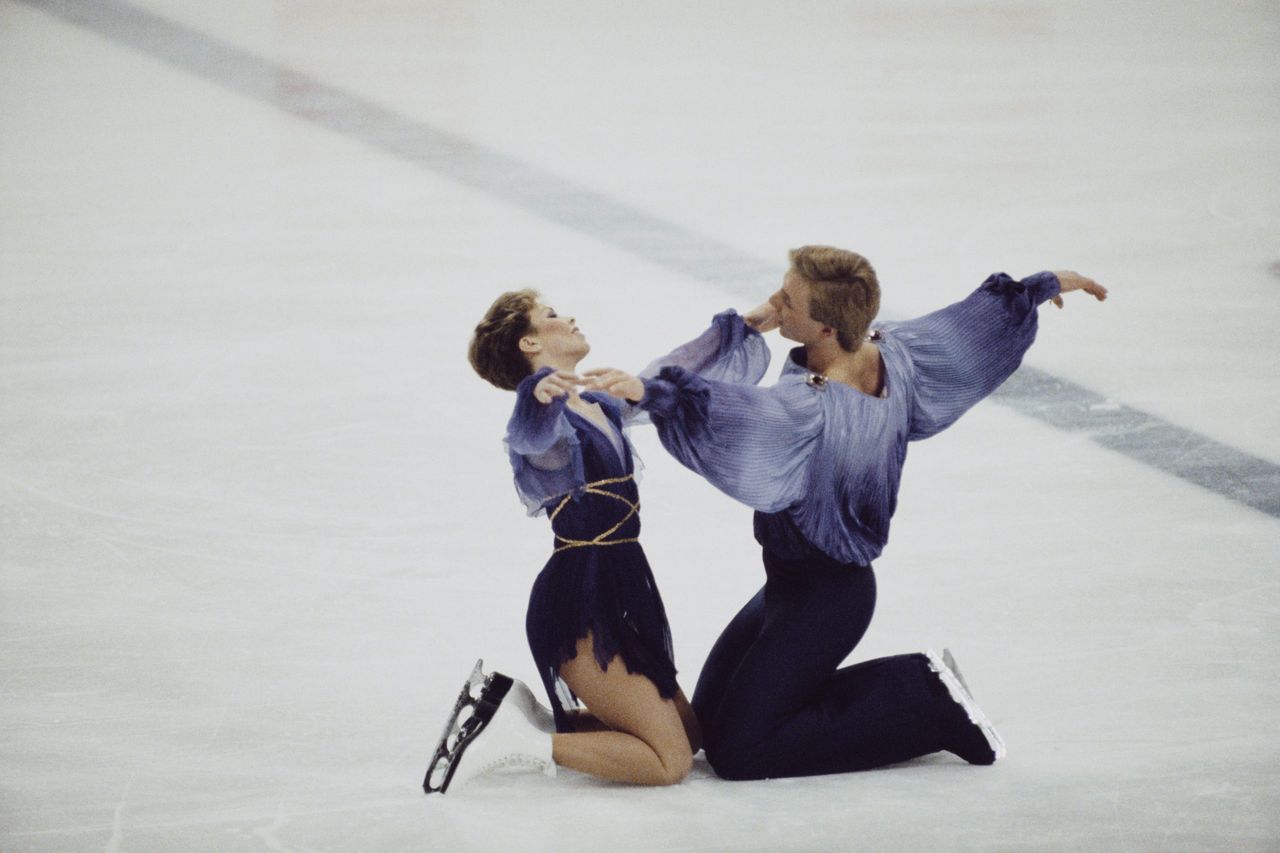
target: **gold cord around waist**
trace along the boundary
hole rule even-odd
[[[607,546],[638,542],[638,538],[608,540],[607,537],[616,532],[639,512],[639,504],[600,487],[625,482],[633,479],[632,474],[621,477],[601,480],[585,484],[584,493],[608,497],[624,503],[628,506],[628,512],[614,525],[590,540],[581,540],[569,539],[556,534],[555,538],[560,544],[552,553],[556,553],[573,548],[596,546]],[[571,494],[565,496],[548,517],[553,521],[563,508],[569,503],[573,496]]]

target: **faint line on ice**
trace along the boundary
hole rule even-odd
[[[0,482],[21,489],[38,498],[61,508],[74,510],[95,516],[173,531],[188,532],[206,532],[222,535],[233,533],[241,538],[256,537],[277,540],[301,539],[310,540],[322,539],[343,543],[358,543],[384,541],[403,538],[408,534],[342,534],[327,530],[320,534],[312,530],[293,532],[275,529],[264,531],[232,527],[228,525],[210,525],[129,515],[95,507],[49,492],[36,485],[1,474]],[[261,508],[269,505],[238,502],[231,499],[209,497],[207,501],[227,503],[244,508]],[[132,547],[165,550],[143,542],[129,542]],[[326,573],[338,577],[364,577],[347,573]],[[179,551],[184,556],[207,558],[209,556]],[[96,533],[89,538],[101,539]]]
[[[776,288],[782,268],[490,148],[412,118],[218,38],[118,0],[21,0],[29,5],[214,84],[371,147],[673,271],[705,281],[734,294],[755,298]],[[993,397],[998,401],[1060,430],[1086,433],[1096,444],[1280,519],[1280,466],[1130,407],[1111,403],[1093,391],[1024,365]]]
[[[283,852],[289,849],[282,846],[276,835],[276,830],[283,828],[288,822],[285,811],[285,799],[280,798],[272,823],[268,825],[258,827],[253,830],[253,834],[259,838],[270,850]]]
[[[112,825],[112,834],[104,848],[104,853],[117,853],[120,848],[120,843],[123,838],[123,826],[122,815],[133,785],[134,780],[132,776],[126,785],[119,801],[115,806]]]
[[[420,802],[423,796],[419,793],[415,797],[411,794],[391,799],[321,808],[305,808],[283,813],[285,818],[294,818],[341,814],[376,808],[385,808]],[[133,823],[133,829],[147,831],[227,824],[242,824],[245,819],[238,816],[205,816],[187,819],[164,819]],[[14,838],[97,833],[111,829],[113,825],[101,822],[34,830],[9,831],[2,836]],[[263,819],[273,816],[263,815]]]

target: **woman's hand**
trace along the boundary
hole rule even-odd
[[[599,391],[633,403],[638,403],[644,398],[645,392],[643,382],[636,376],[614,368],[597,368],[584,372],[585,386],[588,390]]]
[[[1099,301],[1106,300],[1108,293],[1107,289],[1092,279],[1083,276],[1073,271],[1055,271],[1054,274],[1060,284],[1060,294],[1052,298],[1052,302],[1059,308],[1063,308],[1063,301],[1060,295],[1077,290],[1082,290],[1092,295]]]
[[[577,385],[581,384],[581,380],[575,375],[566,371],[556,371],[549,374],[539,381],[534,387],[533,394],[536,400],[544,405],[549,403],[555,398],[569,394]]]
[[[752,310],[743,316],[744,323],[762,334],[780,327],[780,318],[778,308],[772,296],[771,299]]]

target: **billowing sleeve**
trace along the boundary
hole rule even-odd
[[[768,345],[760,333],[746,324],[741,316],[732,308],[714,316],[708,328],[697,337],[650,363],[637,375],[643,380],[655,378],[667,367],[678,367],[709,380],[718,382],[756,384],[762,379],[770,364],[771,355]],[[623,416],[629,422],[643,420],[645,413],[643,406],[623,405]]]
[[[913,371],[911,420],[908,438],[914,440],[930,437],[954,423],[961,415],[992,392],[1012,374],[1035,339],[1038,326],[1037,306],[1059,294],[1060,284],[1052,272],[1042,272],[1018,281],[1003,273],[993,274],[968,298],[931,314],[898,324],[885,324],[886,334],[905,347]]]
[[[770,364],[770,351],[762,335],[746,324],[741,316],[732,308],[714,316],[709,326],[702,334],[648,365],[638,376],[643,379],[655,377],[666,367],[677,366],[711,381],[757,384],[764,375]]]
[[[805,493],[808,465],[822,430],[823,412],[818,392],[801,382],[784,383],[768,388],[709,380],[679,366],[668,366],[645,382],[646,396],[639,405],[648,412],[663,445],[677,460],[727,495],[762,512],[778,512],[799,500]]]
[[[565,413],[567,397],[561,396],[544,405],[534,397],[533,390],[539,381],[552,371],[548,366],[521,381],[516,391],[516,406],[507,427],[505,443],[513,470],[516,490],[530,515],[537,515],[549,500],[582,488],[585,481],[582,453],[577,436]]]

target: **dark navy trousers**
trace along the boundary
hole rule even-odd
[[[877,586],[870,566],[843,565],[822,557],[794,561],[784,560],[765,549],[766,583],[722,632],[700,674],[692,704],[702,726],[707,759],[719,776],[731,780],[814,775],[869,769],[910,759],[944,749],[944,728],[957,712],[923,654],[898,655],[837,669],[865,634],[874,610]]]

